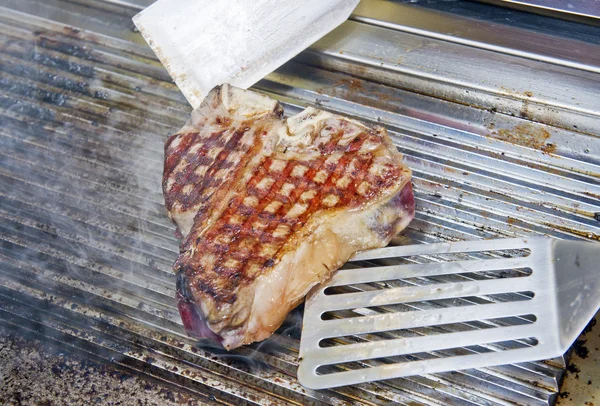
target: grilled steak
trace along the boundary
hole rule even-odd
[[[183,236],[180,255],[174,266],[177,276],[178,305],[185,328],[190,335],[215,339],[228,349],[267,338],[280,326],[289,311],[300,303],[311,287],[325,280],[357,251],[384,246],[413,219],[414,207],[410,170],[402,164],[401,157],[382,127],[371,128],[353,120],[311,108],[285,120],[281,106],[276,101],[257,93],[224,85],[213,90],[180,132],[170,137],[166,144],[163,186],[168,212]]]

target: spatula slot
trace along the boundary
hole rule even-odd
[[[467,306],[487,305],[497,303],[521,302],[533,299],[535,295],[534,292],[527,291],[496,295],[490,295],[485,298],[479,297],[471,297],[455,298],[432,301],[424,301],[412,302],[383,306],[377,306],[325,312],[321,314],[321,320],[329,320],[351,318],[389,313],[399,313],[412,312],[450,308],[461,308]]]
[[[456,358],[456,362],[460,362],[460,358],[466,356],[481,355],[500,352],[507,352],[529,348],[537,346],[540,342],[534,337],[523,337],[516,340],[492,342],[473,346],[449,348],[425,353],[416,353],[401,355],[384,357],[359,359],[355,361],[336,363],[329,363],[321,365],[316,368],[317,375],[328,375],[353,370],[359,370],[392,365],[407,364],[427,360],[439,360],[447,358]]]
[[[408,287],[411,286],[423,286],[437,284],[460,282],[465,282],[477,280],[498,279],[517,278],[530,276],[533,272],[531,268],[527,267],[522,267],[510,269],[486,269],[485,264],[482,264],[483,270],[470,272],[458,273],[444,273],[437,275],[427,275],[426,271],[423,273],[428,276],[415,275],[414,277],[399,279],[388,279],[375,282],[353,284],[344,286],[336,284],[337,278],[333,282],[336,285],[325,288],[324,295],[333,295],[357,292]],[[372,271],[402,274],[402,269],[394,268],[392,269],[386,268],[376,268]],[[372,275],[364,275],[372,280],[376,278]],[[363,269],[362,272],[369,273],[372,269]],[[343,269],[340,273],[348,272]],[[448,271],[456,270],[453,268]]]
[[[495,258],[524,258],[530,256],[532,251],[523,241],[514,240],[503,247],[500,245],[491,250],[486,240],[465,243],[425,244],[414,250],[414,246],[407,246],[405,254],[403,246],[391,246],[379,249],[364,252],[356,255],[352,258],[351,262],[364,261],[385,260],[397,260],[401,259],[408,263],[419,263],[438,262],[443,261],[447,262]],[[360,266],[362,267],[366,265],[361,262]]]
[[[508,259],[496,259],[420,264],[408,264],[380,266],[367,268],[343,269],[334,274],[327,286],[336,286],[353,285],[361,283],[389,283],[393,281],[403,280],[412,285],[415,280],[452,275],[469,280],[475,279],[479,280],[492,278],[499,279],[528,276],[532,274],[530,259],[524,258],[510,258]]]
[[[425,287],[419,286],[392,288],[382,290],[360,291],[334,295],[322,295],[323,308],[332,310],[352,309],[366,307],[392,306],[410,303],[435,301],[447,299],[454,299],[483,297],[494,295],[514,293],[515,283],[512,279],[489,280],[434,284]],[[517,286],[525,289],[534,287],[529,278],[518,278],[522,280]]]
[[[366,328],[357,327],[356,329],[348,328],[351,332],[347,334],[323,339],[319,341],[319,347],[324,348],[331,347],[337,345],[350,345],[362,342],[382,341],[402,338],[438,335],[486,329],[492,329],[510,326],[522,326],[532,324],[537,321],[537,317],[532,314],[526,314],[507,317],[502,317],[487,319],[482,319],[466,320],[462,322],[441,324],[432,317],[423,319],[422,325],[414,326],[408,326],[398,329],[393,327],[388,330],[382,330],[377,332],[377,323],[363,323],[372,329],[365,333]],[[348,320],[345,322],[360,324],[361,320],[360,319]]]
[[[484,306],[498,304],[506,304],[515,303],[514,309],[515,313],[522,308],[524,302],[532,300],[535,296],[534,292],[528,291],[520,292],[492,295],[484,297],[462,297],[431,301],[423,301],[402,303],[380,306],[350,308],[323,312],[321,315],[321,320],[326,320],[345,319],[386,314],[389,315],[407,313],[406,317],[418,317],[417,312],[423,312],[427,311],[434,312],[442,311],[457,312],[464,312],[465,309],[474,312],[487,309],[473,306]]]
[[[485,261],[501,259],[521,259],[530,257],[531,253],[531,249],[522,249],[520,250],[494,251],[487,251],[467,253],[455,253],[428,255],[417,255],[402,257],[402,256],[365,259],[360,259],[352,260],[343,266],[341,270],[359,268],[364,269],[391,266],[423,264],[430,264],[449,263],[473,261]]]

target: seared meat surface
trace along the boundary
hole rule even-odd
[[[225,85],[213,90],[184,127],[166,142],[163,187],[169,215],[184,237],[180,255],[174,266],[177,276],[178,305],[185,328],[191,335],[215,339],[228,349],[267,338],[280,326],[289,311],[299,304],[313,286],[325,280],[357,251],[384,246],[413,219],[414,209],[410,170],[402,164],[401,157],[382,127],[371,128],[353,120],[311,108],[284,120],[281,105],[266,96]]]

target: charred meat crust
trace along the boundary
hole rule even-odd
[[[184,327],[188,335],[199,338],[208,338],[220,343],[223,339],[210,329],[206,320],[198,306],[194,301],[188,289],[189,283],[184,273],[178,271],[176,284],[177,292],[177,304]]]

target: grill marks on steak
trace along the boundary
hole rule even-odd
[[[285,121],[281,120],[281,106],[265,97],[225,86],[213,91],[188,124],[167,142],[163,187],[167,208],[171,216],[186,237],[181,248],[181,254],[174,267],[178,273],[178,288],[182,317],[187,329],[196,335],[226,338],[225,347],[230,348],[269,336],[282,321],[280,309],[274,310],[273,323],[257,333],[252,313],[257,300],[272,300],[268,297],[255,297],[254,285],[273,274],[279,275],[282,258],[298,249],[303,240],[312,240],[311,231],[343,212],[364,211],[365,226],[373,236],[365,243],[344,242],[344,258],[330,258],[320,263],[327,269],[316,277],[307,271],[306,280],[297,281],[306,291],[347,260],[352,251],[384,245],[412,218],[414,207],[410,185],[410,171],[399,162],[400,157],[382,128],[372,129],[347,119],[311,109]],[[302,299],[303,295],[289,299],[288,311]],[[296,269],[291,274],[303,278],[301,271]],[[382,208],[370,207],[379,200]]]
[[[204,234],[201,227],[194,228],[183,245],[184,253],[177,262],[178,266],[193,274],[198,284],[198,290],[230,304],[236,300],[236,290],[242,284],[250,284],[267,268],[271,267],[290,234],[300,229],[315,212],[325,210],[334,210],[338,207],[355,208],[380,190],[396,183],[401,175],[400,169],[389,164],[380,174],[372,174],[367,169],[374,158],[373,151],[363,150],[359,148],[371,134],[363,131],[350,145],[356,151],[338,155],[320,156],[310,160],[288,160],[285,153],[278,153],[263,158],[247,185],[241,185],[239,192],[229,198],[226,209],[215,223]],[[321,146],[320,150],[333,151],[339,148],[339,136]]]
[[[163,176],[163,188],[165,203],[169,216],[177,225],[183,236],[187,235],[198,212],[211,210],[206,204],[219,189],[227,189],[227,185],[235,179],[253,155],[252,148],[256,151],[255,134],[264,131],[255,124],[267,118],[280,119],[284,112],[277,102],[263,97],[256,99],[256,108],[245,111],[240,111],[241,115],[236,115],[236,108],[230,109],[228,102],[235,104],[237,100],[230,100],[229,95],[221,93],[221,88],[215,88],[198,109],[192,113],[192,117],[180,132],[170,137],[165,145],[165,162]]]
[[[192,216],[201,209],[219,187],[224,187],[228,180],[233,179],[249,158],[248,153],[251,147],[252,134],[245,122],[241,128],[229,129],[216,129],[211,133],[205,135],[200,133],[176,134],[169,139],[166,146],[168,157],[165,162],[163,187],[165,192],[165,201],[167,209],[170,213],[191,213]],[[189,230],[185,227],[186,235]]]

